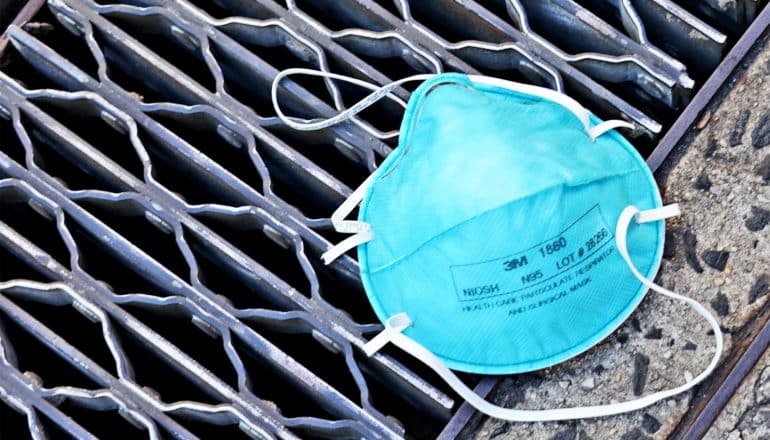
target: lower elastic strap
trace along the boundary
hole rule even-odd
[[[326,266],[351,249],[372,240],[373,234],[371,230],[366,230],[351,236],[334,245],[321,255],[321,259]]]
[[[432,353],[420,344],[401,332],[412,324],[407,314],[401,313],[393,316],[386,321],[385,330],[379,334],[365,345],[364,350],[369,357],[389,342],[390,342],[419,360],[432,369],[456,392],[472,406],[483,413],[499,419],[518,422],[532,422],[566,420],[599,417],[625,413],[643,408],[692,388],[706,378],[716,366],[720,358],[723,346],[723,336],[717,321],[708,310],[695,300],[675,293],[651,282],[638,271],[631,260],[627,247],[627,231],[633,219],[639,223],[658,221],[679,213],[678,205],[670,205],[653,210],[639,211],[635,206],[629,206],[621,213],[616,228],[616,245],[619,252],[636,278],[650,289],[669,297],[685,303],[691,307],[707,321],[713,330],[716,346],[715,354],[706,369],[693,379],[678,387],[658,392],[633,400],[614,404],[543,410],[519,410],[500,407],[492,404],[476,394],[467,386]]]

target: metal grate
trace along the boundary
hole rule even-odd
[[[384,102],[351,122],[308,135],[282,126],[270,107],[269,86],[279,69],[300,66],[347,74],[382,84],[413,73],[449,71],[478,72],[551,87],[574,95],[602,117],[625,118],[636,123],[635,139],[646,155],[759,10],[758,1],[582,0],[524,0],[458,1],[286,0],[285,5],[266,0],[132,0],[128,1],[50,0],[27,27],[10,27],[9,40],[0,73],[0,417],[15,410],[26,418],[3,418],[36,439],[64,431],[79,438],[108,437],[117,432],[152,438],[238,437],[271,438],[366,438],[435,437],[455,410],[455,400],[433,376],[392,350],[367,358],[359,351],[366,339],[380,328],[362,293],[356,260],[348,255],[326,268],[318,256],[340,238],[330,230],[329,214],[393,148],[372,136],[396,129],[400,110]],[[362,92],[327,80],[288,82],[280,93],[292,115],[330,116],[361,96]]]

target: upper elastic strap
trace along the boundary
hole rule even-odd
[[[417,74],[380,86],[359,79],[344,75],[304,68],[291,68],[279,72],[273,80],[271,88],[271,97],[273,106],[277,116],[284,124],[296,130],[305,131],[320,130],[351,119],[364,110],[383,98],[388,98],[405,107],[406,103],[397,96],[393,92],[407,82],[428,80],[437,74]],[[293,75],[302,75],[326,78],[347,82],[372,91],[372,93],[362,99],[351,107],[346,109],[334,116],[324,119],[316,119],[310,120],[287,116],[282,110],[278,102],[278,85],[286,78]],[[567,95],[551,89],[480,75],[467,75],[473,83],[490,85],[521,93],[540,97],[556,103],[567,109],[579,119],[584,128],[585,133],[594,141],[609,130],[619,128],[635,128],[632,123],[620,120],[610,120],[591,127],[590,114],[580,103]],[[375,136],[384,139],[399,135],[398,130],[382,135],[371,132]]]
[[[698,376],[678,387],[658,392],[636,399],[615,404],[543,410],[521,410],[505,408],[494,405],[477,395],[467,386],[432,353],[420,344],[402,333],[412,322],[405,313],[396,314],[385,322],[385,330],[366,344],[363,350],[370,356],[389,342],[394,344],[419,360],[435,371],[451,388],[476,409],[492,417],[515,422],[539,422],[599,417],[613,415],[637,410],[690,389],[708,376],[716,366],[720,358],[723,346],[723,338],[721,330],[714,316],[699,303],[692,299],[675,293],[655,284],[643,276],[636,268],[630,258],[627,247],[627,235],[629,226],[634,219],[639,223],[664,219],[679,212],[678,206],[671,205],[660,208],[641,212],[634,206],[627,207],[620,215],[616,228],[616,245],[619,252],[636,278],[650,289],[689,305],[709,323],[714,333],[716,349],[710,363]]]
[[[347,251],[359,245],[370,241],[373,237],[373,233],[370,225],[366,222],[345,219],[358,205],[361,201],[368,187],[374,178],[374,174],[371,174],[331,215],[331,221],[334,228],[337,232],[356,234],[338,243],[321,255],[322,262],[327,265],[334,261]]]
[[[434,74],[420,74],[407,77],[383,86],[379,86],[353,77],[305,68],[291,68],[279,72],[274,79],[271,88],[271,96],[274,109],[278,118],[285,124],[294,129],[302,131],[309,131],[318,130],[332,126],[350,119],[359,113],[383,98],[391,99],[403,107],[406,107],[406,103],[398,97],[392,93],[404,84],[413,81],[424,81],[436,75]],[[329,78],[354,84],[373,92],[359,101],[351,107],[330,118],[324,119],[307,120],[288,116],[284,114],[278,103],[278,86],[282,80],[293,75],[303,75]],[[370,133],[379,138],[384,139],[398,136],[399,132],[395,131],[382,135],[375,133]]]

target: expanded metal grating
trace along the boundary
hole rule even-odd
[[[634,121],[636,145],[647,155],[760,9],[759,1],[583,0],[430,0],[288,0],[281,4],[267,0],[50,0],[26,27],[11,26],[5,34],[10,41],[0,65],[0,413],[10,437],[57,438],[65,432],[77,438],[367,438],[436,437],[456,408],[455,397],[433,376],[396,351],[387,349],[370,359],[360,351],[365,341],[381,328],[366,301],[354,257],[345,256],[327,268],[318,257],[338,239],[327,216],[391,151],[394,143],[376,140],[397,128],[401,108],[381,103],[351,122],[317,132],[300,134],[280,124],[269,100],[270,82],[281,68],[306,67],[350,75],[381,84],[416,73],[455,71],[487,74],[550,87],[573,95],[602,117]],[[291,114],[308,117],[330,116],[362,96],[362,91],[326,79],[286,82],[280,97]]]

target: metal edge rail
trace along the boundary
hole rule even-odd
[[[744,33],[702,87],[657,145],[647,160],[648,165],[654,171],[660,168],[666,158],[679,143],[706,107],[721,89],[725,82],[763,33],[770,29],[770,4],[768,4]]]
[[[721,90],[721,87],[749,52],[756,42],[770,31],[770,3],[759,14],[698,94],[691,105],[693,111],[687,110],[675,123],[648,160],[652,169],[660,167],[664,160],[680,142],[701,113]],[[691,440],[702,438],[715,421],[729,401],[737,391],[756,363],[770,346],[770,321],[767,321],[735,363],[727,376],[715,392],[700,410],[682,435],[682,439]]]

